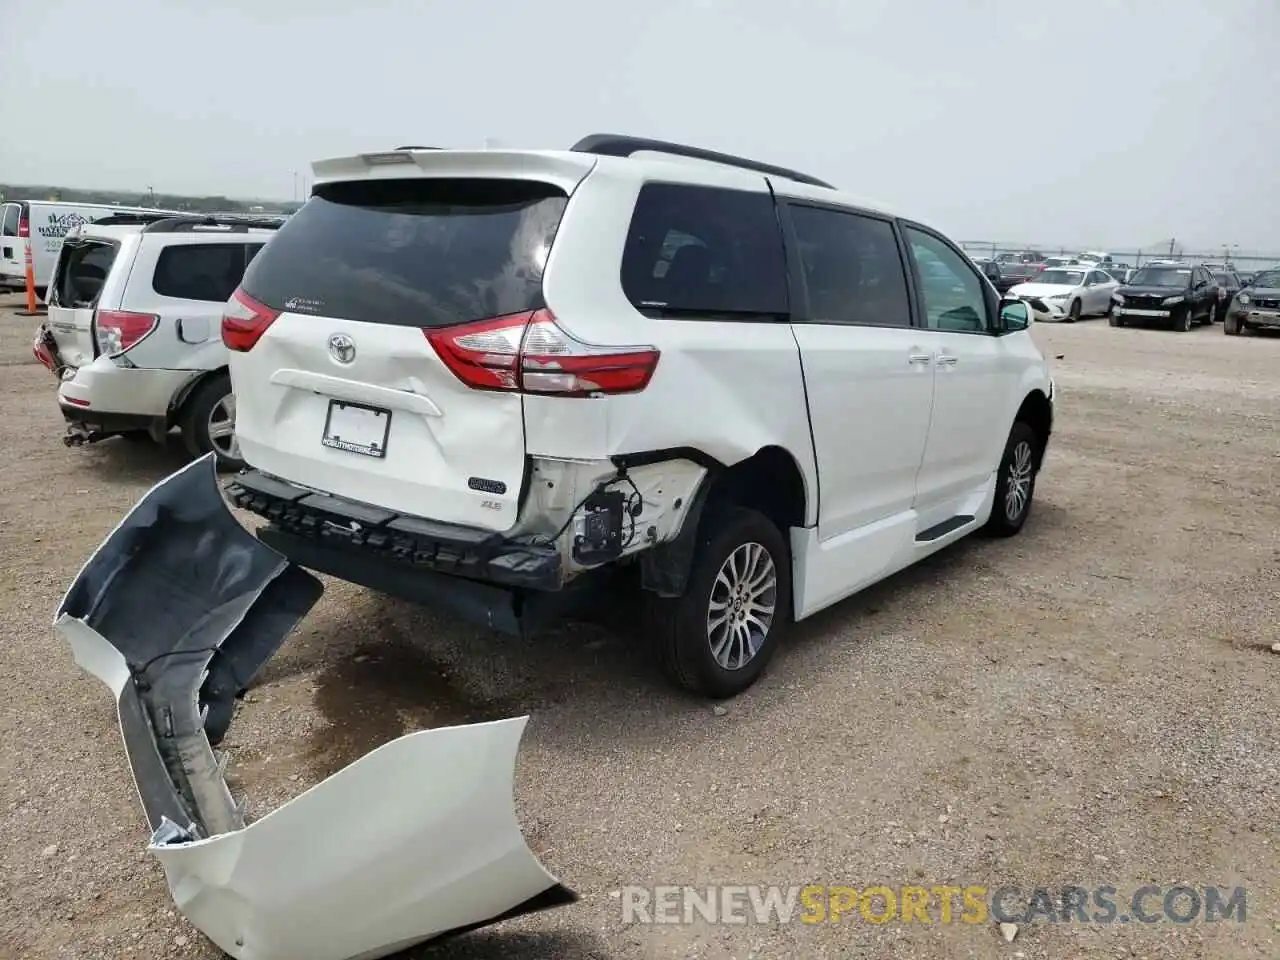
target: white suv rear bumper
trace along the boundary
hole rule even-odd
[[[79,368],[73,377],[62,382],[59,388],[59,402],[64,410],[69,408],[78,412],[163,418],[167,417],[175,395],[195,378],[201,371],[121,368],[106,357],[100,357],[92,362]]]

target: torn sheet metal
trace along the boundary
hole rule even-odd
[[[320,581],[256,539],[236,522],[222,500],[212,455],[179,470],[148,492],[85,564],[57,610],[55,627],[70,644],[78,664],[111,688],[137,790],[152,831],[149,849],[161,862],[178,909],[218,946],[240,960],[370,960],[432,938],[577,899],[542,867],[524,842],[512,801],[515,758],[528,717],[411,733],[387,743],[247,827],[211,748],[223,738],[234,712],[235,700],[324,591]]]

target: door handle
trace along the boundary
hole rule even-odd
[[[929,363],[933,358],[932,355],[927,353],[914,353],[908,356],[909,364]]]
[[[958,361],[958,357],[951,355],[941,354],[936,358],[936,363],[941,366],[946,366],[955,365]]]

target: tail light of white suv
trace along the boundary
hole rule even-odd
[[[443,362],[460,381],[475,389],[573,397],[637,392],[644,389],[654,373],[661,352],[650,346],[600,346],[581,342],[562,329],[549,309],[541,309],[449,327],[426,327],[422,331]]]
[[[94,318],[95,338],[99,354],[111,357],[118,356],[126,352],[152,333],[159,325],[159,316],[152,314],[110,310],[98,310]]]

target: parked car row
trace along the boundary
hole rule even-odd
[[[1164,326],[1185,332],[1198,325],[1222,321],[1227,335],[1280,326],[1280,270],[1263,271],[1244,280],[1230,264],[1202,263],[1158,259],[1136,269],[1127,269],[1121,279],[1102,267],[1102,262],[1084,261],[1040,268],[1030,282],[1009,284],[1007,277],[996,275],[1002,266],[997,260],[980,261],[989,278],[1003,291],[1027,303],[1035,320],[1045,322],[1073,322],[1088,316],[1107,316],[1112,326],[1147,324]]]

